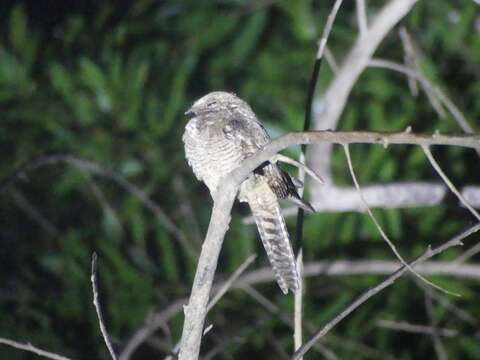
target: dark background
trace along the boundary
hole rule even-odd
[[[250,103],[273,136],[302,128],[308,82],[316,51],[316,43],[333,1],[105,1],[51,1],[2,1],[0,8],[0,182],[0,335],[76,359],[108,359],[91,301],[90,262],[92,251],[98,252],[101,298],[107,325],[118,350],[151,311],[161,310],[190,292],[197,256],[209,219],[211,200],[204,186],[196,181],[185,161],[181,137],[186,120],[183,113],[196,98],[216,89],[233,91]],[[480,112],[480,8],[472,1],[437,1],[420,1],[403,21],[423,53],[422,67],[428,77],[444,89],[476,128]],[[324,343],[341,359],[426,359],[435,357],[431,337],[391,331],[375,326],[379,318],[429,325],[424,292],[408,277],[369,301],[336,328]],[[339,129],[399,131],[410,125],[418,132],[462,132],[450,116],[440,120],[423,92],[417,98],[411,97],[405,78],[386,70],[367,69],[358,81],[342,116]],[[201,348],[204,354],[223,342],[226,347],[216,359],[278,358],[276,347],[291,352],[291,332],[278,314],[271,314],[241,290],[231,290],[212,311],[207,321],[215,326]],[[364,213],[322,214],[306,217],[304,260],[371,259],[393,259],[393,255]],[[437,245],[473,223],[473,219],[450,194],[443,205],[432,208],[375,211],[380,221],[406,259],[422,254],[427,244]],[[390,147],[352,146],[352,154],[360,183],[438,179],[419,148],[402,146]],[[304,316],[316,328],[335,315],[359,293],[383,278],[381,276],[319,277],[308,279]],[[10,177],[22,164],[53,154],[68,154],[93,162],[120,175],[149,194],[186,236],[186,242],[180,243],[137,198],[109,178],[64,162],[43,165]],[[217,278],[226,278],[250,253],[259,252],[254,269],[267,262],[254,228],[240,223],[247,212],[243,206],[236,206],[219,265]],[[476,326],[461,321],[437,304],[434,311],[440,327],[457,329],[461,335],[443,340],[451,359],[480,359],[480,345]],[[444,169],[458,186],[479,183],[478,156],[472,151],[452,148],[434,150]],[[344,1],[328,44],[339,60],[355,41],[357,32],[354,1]],[[480,314],[478,281],[433,276],[435,282],[463,296],[448,299],[477,319]],[[168,323],[170,334],[158,331],[162,351],[145,344],[134,354],[133,359],[163,358],[180,337],[183,316],[179,314]],[[375,56],[402,62],[404,56],[396,29],[385,38]],[[260,285],[256,289],[279,307],[280,314],[289,315],[294,303],[273,284]],[[333,154],[333,171],[337,184],[352,185],[340,147]],[[29,359],[35,356],[0,345],[1,359]],[[479,239],[478,234],[467,241],[467,247],[449,250],[438,259],[452,260]],[[318,94],[322,93],[334,74],[325,65],[320,76]],[[367,1],[372,18],[385,2]],[[313,349],[307,358],[321,357]],[[288,220],[292,234],[294,221]]]

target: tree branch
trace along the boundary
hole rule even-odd
[[[93,296],[93,303],[96,311],[101,333],[103,337],[105,343],[112,359],[117,360],[117,357],[110,340],[108,334],[103,318],[100,305],[98,293],[97,280],[96,274],[97,268],[97,254],[93,253],[92,257],[91,266],[91,280]]]
[[[321,111],[316,111],[314,122],[314,128],[318,130],[323,129],[336,129],[339,118],[344,108],[352,88],[360,75],[368,65],[370,60],[380,43],[395,25],[408,13],[418,0],[394,0],[387,3],[373,20],[364,36],[358,37],[355,44],[350,51],[337,75],[327,90],[322,100],[322,104]],[[324,176],[327,181],[331,178],[330,174],[331,144],[321,144],[310,149],[315,155],[310,157],[312,167],[316,172]],[[312,195],[313,199],[316,199],[315,188],[313,188]]]
[[[359,143],[374,143],[386,146],[390,144],[441,145],[454,145],[462,147],[475,147],[479,145],[480,137],[475,135],[449,136],[437,134],[431,135],[413,134],[409,132],[395,133],[317,131],[315,132],[291,133],[274,140],[261,150],[245,160],[233,171],[221,180],[214,197],[213,208],[207,233],[200,256],[188,305],[184,308],[185,316],[179,360],[197,359],[200,351],[200,346],[204,323],[207,312],[207,305],[222,244],[231,219],[230,214],[239,186],[258,166],[271,158],[280,151],[291,145],[298,144],[308,144],[326,142],[342,144]]]
[[[34,353],[35,354],[42,357],[55,360],[71,360],[71,359],[54,353],[45,351],[36,347],[29,343],[26,343],[26,344],[11,340],[4,338],[0,338],[0,344],[4,344],[18,349]]]
[[[303,356],[314,344],[340,322],[369,299],[387,287],[391,285],[407,271],[407,267],[403,266],[401,268],[392,274],[379,284],[367,290],[353,302],[345,308],[342,312],[329,322],[322,328],[305,344],[293,355],[292,359],[297,360]],[[463,245],[462,240],[472,234],[480,230],[480,223],[477,224],[463,232],[441,245],[432,250],[430,246],[424,254],[409,264],[411,268],[430,258],[443,252],[452,247]]]

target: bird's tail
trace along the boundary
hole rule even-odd
[[[248,198],[248,202],[251,209],[263,244],[279,285],[283,293],[287,294],[289,289],[295,292],[299,286],[299,280],[294,256],[284,218],[281,213],[277,197],[266,183],[261,182],[254,187],[254,191],[249,191]]]

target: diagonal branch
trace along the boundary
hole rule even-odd
[[[430,281],[417,272],[412,268],[409,265],[403,258],[395,246],[384,231],[365,200],[354,171],[352,163],[349,149],[348,145],[344,145],[344,149],[348,165],[349,170],[354,183],[360,197],[366,208],[368,214],[380,234],[385,241],[389,246],[395,255],[400,261],[410,272],[416,276],[421,280],[427,284],[443,292],[453,295],[458,295],[444,289]]]
[[[399,278],[407,272],[407,267],[403,266],[401,268],[392,274],[379,284],[367,290],[348,306],[338,315],[323,327],[306,343],[293,355],[292,359],[297,360],[303,356],[314,344],[345,318],[369,299],[394,283]],[[426,252],[418,258],[410,263],[410,267],[413,267],[436,255],[441,253],[452,247],[462,245],[462,240],[472,234],[480,230],[480,223],[473,226],[434,249],[428,248]]]
[[[365,35],[357,38],[356,42],[343,62],[343,64],[337,75],[328,88],[322,100],[322,109],[316,113],[314,121],[314,129],[336,129],[341,114],[346,104],[349,95],[353,87],[360,75],[367,67],[370,60],[381,42],[395,25],[405,16],[406,16],[418,0],[392,0],[385,5],[371,22]],[[330,166],[331,152],[332,148],[330,144],[321,144],[310,149],[315,155],[311,157],[311,165],[314,170],[325,177],[328,182],[330,178]],[[314,200],[316,195],[312,193]],[[311,190],[315,191],[316,187]]]
[[[99,300],[98,291],[96,272],[97,272],[97,254],[94,252],[92,256],[91,267],[91,280],[93,296],[93,302],[97,315],[101,333],[103,337],[105,343],[112,359],[117,360],[117,357],[111,342],[104,322]]]
[[[9,346],[22,350],[34,353],[35,354],[42,357],[55,360],[70,360],[72,359],[57,354],[40,349],[36,347],[29,343],[26,343],[26,344],[11,340],[4,338],[0,338],[0,344],[8,345]]]

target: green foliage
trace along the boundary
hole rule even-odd
[[[2,312],[0,335],[79,359],[107,359],[91,300],[90,265],[92,251],[98,252],[100,296],[108,329],[120,349],[151,311],[165,309],[176,300],[187,296],[192,282],[200,243],[194,239],[196,228],[182,207],[189,206],[202,235],[207,229],[212,203],[206,190],[194,178],[184,159],[181,137],[186,120],[182,115],[195,98],[213,90],[224,89],[236,92],[251,104],[273,137],[302,127],[307,86],[313,65],[317,40],[332,2],[319,1],[165,1],[141,0],[133,2],[87,2],[72,6],[52,5],[55,11],[42,13],[35,1],[3,6],[0,38],[1,178],[6,178],[19,165],[45,154],[70,154],[92,161],[119,177],[99,176],[84,167],[61,162],[27,171],[1,193],[0,221],[2,225],[0,308]],[[480,48],[478,5],[471,1],[456,1],[420,1],[403,21],[423,55],[420,64],[427,77],[451,97],[473,126],[480,115],[478,71]],[[339,358],[359,359],[375,353],[377,358],[417,359],[434,357],[430,336],[401,334],[375,326],[378,318],[429,325],[422,291],[406,278],[367,303],[337,327],[325,343]],[[451,115],[440,120],[423,92],[412,98],[403,75],[372,67],[364,72],[354,87],[339,124],[341,130],[401,131],[411,125],[414,131],[460,132]],[[283,296],[274,284],[255,287],[280,309],[273,315],[241,290],[231,290],[207,319],[215,326],[201,349],[205,354],[224,340],[227,344],[219,359],[259,357],[272,358],[272,346],[292,349],[291,332],[283,320],[293,307],[293,298]],[[347,259],[395,259],[370,219],[363,213],[325,213],[306,216],[304,257],[307,261]],[[428,245],[438,245],[470,223],[467,212],[449,198],[446,204],[433,208],[373,211],[404,258],[419,256]],[[415,147],[351,145],[352,161],[360,184],[438,179],[421,150]],[[308,279],[305,307],[308,334],[333,317],[363,291],[382,279],[375,275],[358,275],[349,277],[320,276]],[[241,223],[247,209],[237,206],[219,263],[219,279],[228,276],[252,253],[260,254],[253,267],[268,265],[254,227]],[[434,149],[435,155],[458,186],[478,182],[478,158],[463,149]],[[344,2],[328,44],[339,61],[356,39],[355,7]],[[464,297],[450,300],[478,318],[478,283],[436,276],[434,282]],[[472,336],[462,335],[445,343],[451,359],[478,359],[480,347]],[[342,148],[336,147],[332,157],[332,173],[338,186],[353,186]],[[402,62],[403,54],[395,29],[382,43],[375,56]],[[125,181],[135,185],[157,204],[184,237],[180,238],[159,219],[163,216],[125,188]],[[476,329],[436,305],[435,315],[441,326],[456,328],[462,334],[471,334]],[[166,354],[179,338],[183,319],[181,311],[168,322],[172,337],[162,351]],[[316,94],[320,96],[335,74],[325,64]],[[0,345],[0,358],[25,359],[24,353]],[[132,357],[136,359],[159,357],[147,344]],[[14,190],[23,194],[38,216],[34,216],[14,198]],[[367,1],[370,16],[376,14],[385,1]],[[439,259],[451,260],[462,252],[461,248],[444,253]],[[184,193],[173,185],[180,177]],[[289,230],[294,233],[294,220],[288,219]],[[166,333],[158,332],[157,337],[168,340]]]

